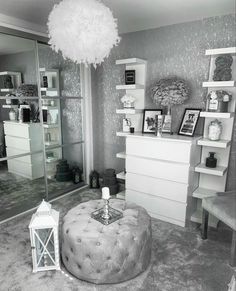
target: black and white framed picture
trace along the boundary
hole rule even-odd
[[[157,115],[161,115],[162,113],[162,109],[144,109],[143,118],[142,134],[143,133],[155,133],[155,116]]]
[[[180,127],[178,133],[179,135],[192,136],[193,136],[195,131],[198,120],[200,116],[201,109],[187,108],[186,108],[182,119]]]

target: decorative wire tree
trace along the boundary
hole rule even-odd
[[[154,103],[159,104],[162,106],[167,106],[168,108],[167,115],[169,115],[170,121],[171,123],[171,106],[179,104],[182,104],[188,99],[189,95],[189,88],[186,83],[185,81],[177,79],[178,78],[174,78],[170,79],[160,79],[152,89],[152,98]]]

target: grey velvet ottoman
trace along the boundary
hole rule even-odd
[[[133,278],[142,272],[148,267],[151,256],[151,245],[152,241],[151,224],[151,219],[145,209],[133,203],[129,203],[118,199],[110,199],[110,206],[123,212],[123,218],[111,224],[106,226],[90,217],[91,213],[103,206],[103,200],[92,200],[88,202],[80,204],[68,212],[63,219],[62,232],[62,260],[67,270],[76,277],[80,279],[98,284],[117,283]]]

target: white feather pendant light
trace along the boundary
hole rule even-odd
[[[114,19],[111,10],[99,1],[95,0],[64,0],[57,5],[55,5],[49,16],[48,22],[49,36],[50,38],[49,43],[56,52],[60,51],[65,59],[70,59],[77,63],[94,64],[94,66],[104,61],[104,58],[108,57],[111,49],[119,43],[120,39],[118,35],[117,24],[116,19]]]

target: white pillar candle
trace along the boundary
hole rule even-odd
[[[102,199],[104,199],[108,200],[110,197],[110,191],[108,187],[103,187],[102,190]]]

